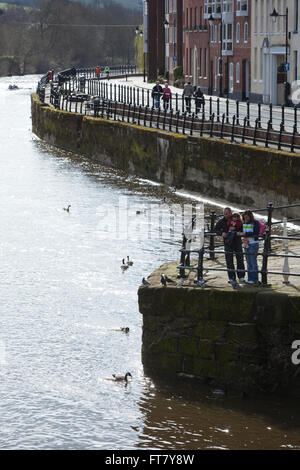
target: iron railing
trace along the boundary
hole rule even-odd
[[[273,227],[280,224],[293,223],[300,221],[300,217],[280,220],[273,220],[273,211],[300,207],[300,204],[296,204],[274,207],[271,202],[266,208],[254,209],[252,213],[266,212],[266,230],[263,236],[258,237],[262,244],[262,251],[258,252],[258,256],[262,257],[261,267],[258,272],[261,274],[261,282],[258,283],[264,286],[268,285],[268,275],[283,276],[287,284],[289,276],[300,277],[300,272],[290,272],[288,262],[289,258],[300,259],[300,233],[293,233],[290,237],[285,230],[283,235],[273,234]],[[198,272],[195,282],[202,287],[205,287],[204,271],[228,272],[231,271],[238,273],[238,269],[230,269],[217,267],[205,266],[205,254],[211,260],[215,260],[216,254],[225,256],[224,243],[216,244],[215,240],[220,238],[218,234],[214,231],[216,220],[220,218],[223,214],[216,215],[215,211],[211,211],[210,214],[205,216],[205,220],[204,241],[203,246],[198,249],[187,249],[187,245],[188,239],[183,232],[183,237],[182,246],[180,250],[181,255],[180,259],[180,263],[177,267],[179,271],[179,277],[183,279],[186,277],[185,270]],[[275,253],[273,241],[294,241],[299,242],[299,254],[289,253],[287,248],[283,254]],[[274,271],[269,269],[269,258],[278,257],[284,259],[284,267],[282,271]],[[199,255],[197,265],[192,266],[190,259],[192,253]],[[246,269],[242,271],[248,273],[252,271]],[[233,251],[234,256],[239,253]],[[207,239],[209,243],[204,243]]]

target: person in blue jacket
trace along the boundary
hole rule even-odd
[[[260,228],[259,221],[255,220],[253,213],[249,210],[247,210],[242,214],[243,224],[243,232],[236,234],[245,238],[243,244],[246,258],[248,275],[248,279],[246,282],[249,284],[254,284],[258,283],[258,270],[257,257],[259,246],[259,236]]]

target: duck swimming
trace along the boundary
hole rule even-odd
[[[124,271],[129,268],[128,264],[126,264],[124,259],[122,259],[122,263],[120,267],[122,270],[123,271]]]
[[[127,256],[127,264],[128,266],[132,266],[133,265],[133,261],[129,260],[129,256]]]
[[[127,384],[128,380],[128,377],[131,377],[132,379],[132,376],[130,372],[128,372],[124,375],[116,374],[112,374],[112,378],[113,377],[115,381],[125,381]]]

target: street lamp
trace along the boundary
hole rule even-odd
[[[289,84],[287,79],[288,75],[288,66],[289,68],[288,59],[288,7],[286,7],[286,13],[284,14],[280,14],[276,11],[275,7],[270,15],[274,22],[275,24],[278,17],[285,17],[286,19],[286,30],[285,51],[285,70],[286,74],[285,87],[285,105],[288,106],[289,104],[289,98],[288,100],[289,92]]]
[[[222,13],[221,11],[220,26],[220,32],[219,30],[220,38],[220,50],[219,69],[219,96],[222,97],[223,95],[223,58],[222,54],[223,36],[223,28]],[[208,19],[211,29],[214,25],[215,18],[213,18],[212,13]]]

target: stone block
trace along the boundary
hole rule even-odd
[[[245,343],[257,343],[258,338],[257,337],[256,324],[239,324],[229,323],[227,332],[226,333],[226,340],[230,343],[244,344]]]
[[[209,321],[200,321],[195,329],[195,335],[200,337],[198,338],[202,339],[206,339],[219,340],[224,338],[227,327],[227,322],[225,321],[214,321],[209,320]]]

